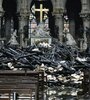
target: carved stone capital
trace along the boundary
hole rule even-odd
[[[89,11],[87,12],[81,12],[80,15],[83,19],[84,20],[90,20],[90,12]]]
[[[20,11],[20,15],[22,19],[27,19],[29,17],[30,13],[31,12],[26,9],[23,9],[23,7]]]
[[[54,16],[56,14],[63,14],[64,10],[65,9],[59,8],[54,8],[53,12]]]

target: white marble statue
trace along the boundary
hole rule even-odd
[[[16,36],[17,30],[15,30],[11,35],[11,37],[8,43],[11,45],[18,45],[19,44],[16,39],[17,35]]]
[[[40,23],[36,28],[34,31],[34,33],[33,31],[31,35],[35,37],[50,37],[49,33],[50,35],[50,33],[49,29],[43,24],[45,23]]]
[[[69,33],[67,33],[66,36],[67,41],[66,42],[67,45],[76,45],[76,42],[72,35]]]

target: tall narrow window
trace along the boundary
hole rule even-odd
[[[38,1],[34,3],[31,8],[30,20],[28,21],[30,21],[29,26],[29,33],[32,33],[35,28],[38,24],[43,22],[47,28],[49,26],[49,22],[48,15],[49,9],[44,6],[45,5],[44,2],[43,2]]]

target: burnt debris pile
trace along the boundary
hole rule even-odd
[[[50,80],[47,82],[52,82],[52,80],[57,81],[58,81],[60,85],[61,84],[64,82],[59,79],[61,79],[61,75],[65,76],[74,75],[76,77],[74,74],[78,72],[77,76],[79,74],[81,74],[81,69],[86,69],[90,67],[90,63],[89,65],[90,59],[89,54],[86,54],[90,52],[83,52],[83,53],[78,50],[78,48],[70,46],[65,45],[55,41],[53,44],[49,45],[45,43],[42,43],[37,46],[36,45],[32,46],[28,46],[27,48],[17,48],[10,46],[1,46],[0,49],[0,69],[3,70],[42,70],[49,76],[47,76]]]

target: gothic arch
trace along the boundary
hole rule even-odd
[[[52,13],[53,9],[53,4],[52,0],[45,0],[47,1],[42,0],[42,1],[37,0],[33,0],[30,2],[29,0],[30,4],[29,2],[30,6],[30,10],[32,6],[32,5],[38,2],[41,2],[44,4],[45,8],[49,8]],[[43,2],[44,2],[45,3],[43,3]]]
[[[49,9],[48,15],[49,21],[49,27],[51,32],[50,32],[53,37],[54,32],[54,28],[55,22],[53,14],[52,16],[53,9],[54,1],[50,0],[45,0],[47,1],[43,0],[42,1],[36,0],[32,0],[30,7],[30,11],[31,9],[31,8],[34,3],[37,3],[39,6],[40,4],[41,3],[38,4],[37,2],[42,2],[44,7]]]
[[[17,29],[18,31],[18,26],[19,28],[18,23],[17,9],[17,0],[10,0],[12,1],[8,0],[3,0],[2,5],[3,8],[5,12],[4,11],[4,16],[6,20],[9,19],[11,19],[12,17],[14,25],[14,29]]]
[[[80,18],[80,14],[82,9],[82,4],[81,0],[66,0],[66,5],[65,6],[69,20],[70,22],[74,21],[73,22],[75,25],[75,30],[74,35],[71,31],[71,34],[75,36],[76,40],[78,38],[82,38],[83,34],[82,36],[83,32],[82,33],[80,29],[83,28],[83,22],[81,16]],[[74,30],[74,29],[73,28],[73,30]]]

